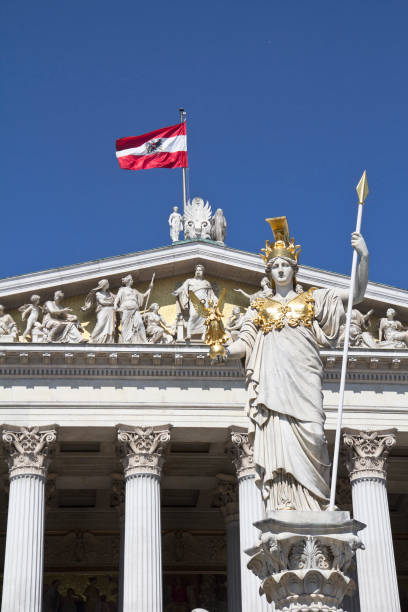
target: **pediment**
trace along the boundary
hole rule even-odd
[[[259,283],[264,274],[264,265],[259,255],[223,246],[208,241],[193,241],[166,247],[49,270],[4,279],[0,281],[0,301],[16,322],[21,336],[24,327],[18,307],[28,302],[33,292],[40,295],[42,303],[50,299],[58,288],[66,294],[64,304],[71,307],[84,326],[84,337],[86,341],[95,322],[95,316],[81,311],[87,293],[103,278],[108,279],[112,291],[116,293],[121,284],[121,279],[128,274],[133,275],[135,288],[142,292],[147,289],[151,276],[155,272],[155,282],[149,302],[157,302],[160,307],[160,313],[168,323],[172,323],[176,315],[176,299],[171,292],[187,278],[192,276],[195,264],[204,263],[207,279],[219,290],[225,286],[227,293],[225,316],[230,316],[234,305],[245,308],[249,301],[233,289],[240,288],[249,293],[254,293],[259,287]],[[373,332],[388,305],[396,309],[398,319],[404,322],[408,321],[408,291],[369,282],[364,303],[359,305],[359,311],[364,312],[372,308],[375,312],[372,321]],[[297,278],[304,288],[319,287],[348,288],[349,277],[305,266],[301,266]]]

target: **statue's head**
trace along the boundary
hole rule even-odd
[[[297,261],[287,257],[279,256],[269,261],[266,267],[266,271],[269,276],[272,287],[281,286],[286,286],[290,284],[293,287],[297,286],[295,276],[298,270]]]
[[[233,315],[237,316],[241,314],[241,310],[239,306],[234,306],[232,312]]]
[[[129,274],[121,279],[123,285],[129,287],[133,285],[133,279],[131,275]]]
[[[392,308],[388,308],[386,312],[386,317],[390,320],[394,319],[395,315],[396,315],[396,311]]]
[[[36,294],[33,294],[30,299],[30,302],[34,305],[38,305],[40,301],[40,296]]]
[[[59,304],[64,298],[64,294],[61,290],[57,290],[54,295],[54,300],[56,304]]]
[[[100,279],[97,286],[95,289],[96,291],[103,290],[105,291],[109,289],[109,281],[106,279]]]
[[[179,209],[178,210],[178,206],[174,206],[173,208],[173,212],[177,213]]]
[[[298,259],[300,251],[300,245],[296,245],[294,239],[289,237],[289,230],[286,217],[267,218],[266,220],[270,225],[274,235],[275,241],[266,241],[262,256],[266,265],[266,273],[270,280],[273,289],[278,285],[285,286],[291,283],[294,289],[296,285],[295,276],[298,270]]]
[[[159,310],[159,304],[157,303],[152,303],[149,309],[152,312],[157,313]]]
[[[203,264],[197,264],[195,267],[195,277],[201,279],[204,277],[205,269],[205,268]]]

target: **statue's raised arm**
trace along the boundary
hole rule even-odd
[[[363,301],[368,282],[369,266],[369,252],[365,241],[362,235],[354,231],[351,236],[351,244],[359,256],[354,288],[354,292],[353,305]],[[349,295],[349,289],[345,290],[338,290],[338,293],[342,300],[344,305],[347,306]]]

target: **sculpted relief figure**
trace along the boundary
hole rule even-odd
[[[0,342],[18,342],[18,331],[17,326],[14,320],[11,315],[5,314],[5,310],[4,306],[0,304]]]
[[[227,332],[230,336],[232,340],[236,340],[239,335],[239,331],[240,331],[244,321],[244,315],[241,311],[241,308],[238,306],[233,306],[232,314],[228,317],[226,327]]]
[[[367,331],[370,323],[370,318],[375,310],[371,310],[364,315],[358,309],[353,309],[350,325],[350,335],[349,346],[353,347],[374,348],[377,346],[374,338],[370,332]],[[341,327],[337,346],[342,347],[344,344],[345,326],[344,323]]]
[[[207,307],[211,299],[215,305],[217,302],[217,298],[209,281],[204,278],[205,267],[201,263],[195,266],[195,276],[186,280],[179,288],[172,292],[177,299],[177,315],[183,317],[186,322],[187,331],[185,340],[190,340],[193,335],[200,335],[203,339],[205,332],[204,319],[196,310],[190,298],[189,292],[193,292],[205,307]]]
[[[22,337],[22,341],[24,342],[28,335],[32,335],[33,326],[38,322],[42,309],[39,304],[40,300],[40,295],[33,294],[30,299],[30,304],[26,304],[22,306],[18,309],[21,313],[21,317],[24,322],[27,317],[26,327]]]
[[[235,292],[240,293],[249,300],[250,304],[254,300],[260,297],[272,297],[274,294],[269,278],[265,276],[262,278],[260,283],[261,289],[256,292],[250,295],[240,288],[234,289]]]
[[[121,331],[119,339],[119,343],[126,344],[132,344],[147,343],[145,328],[140,311],[145,300],[150,294],[153,284],[153,279],[145,293],[142,293],[132,287],[133,283],[133,279],[130,274],[122,279],[123,286],[119,290],[114,302],[115,309],[121,313]]]
[[[222,209],[218,208],[212,218],[211,223],[211,237],[213,240],[224,244],[226,235],[227,223]]]
[[[91,334],[90,341],[94,343],[111,344],[115,342],[116,312],[114,307],[115,295],[109,289],[109,282],[105,279],[101,279],[95,288],[90,291],[85,300],[85,305],[80,309],[85,312],[94,310],[96,313],[96,324]]]
[[[173,243],[179,240],[179,235],[183,228],[183,219],[182,215],[178,211],[178,206],[174,206],[173,211],[170,215],[168,221],[170,228],[170,236]]]
[[[156,303],[152,303],[147,313],[143,314],[143,318],[145,323],[146,334],[148,342],[155,344],[162,343],[167,344],[173,342],[173,331],[169,329],[168,325],[164,319],[159,313],[159,305]]]
[[[54,300],[46,301],[43,308],[44,312],[43,325],[46,329],[48,333],[47,341],[58,343],[77,343],[84,342],[80,331],[83,331],[77,316],[71,313],[72,309],[68,307],[63,307],[62,302],[64,298],[64,293],[58,289],[54,295]]]
[[[395,320],[396,312],[393,308],[389,308],[386,312],[386,317],[380,319],[379,334],[379,341],[377,346],[383,348],[408,348],[408,331],[399,320]]]
[[[204,203],[204,199],[197,197],[190,202],[187,203],[184,213],[184,235],[185,239],[207,239],[211,238],[211,208],[208,202]]]
[[[250,434],[254,447],[254,461],[257,472],[257,482],[268,510],[289,509],[318,511],[327,507],[329,500],[329,485],[330,463],[324,428],[325,416],[323,411],[322,390],[323,368],[319,353],[319,345],[330,347],[335,345],[340,327],[345,317],[344,307],[348,298],[348,291],[333,289],[311,289],[298,295],[295,290],[299,247],[290,241],[286,217],[269,219],[276,242],[267,241],[265,251],[266,272],[275,291],[274,297],[261,297],[252,302],[248,310],[238,339],[227,347],[227,358],[238,359],[245,358],[247,389],[247,410],[250,421]],[[362,235],[353,232],[351,242],[359,257],[355,288],[355,304],[363,300],[368,279],[368,251]]]

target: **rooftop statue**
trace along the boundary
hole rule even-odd
[[[178,211],[178,206],[173,206],[173,212],[170,214],[168,222],[170,227],[170,235],[172,242],[177,242],[179,239],[179,235],[183,228],[183,217]]]
[[[78,343],[83,342],[81,331],[83,331],[77,316],[71,313],[72,309],[61,304],[64,298],[64,293],[58,289],[54,295],[54,300],[46,301],[43,308],[44,312],[43,325],[47,330],[48,334],[47,338],[48,342],[63,343]]]
[[[408,348],[408,331],[399,320],[395,320],[396,312],[393,308],[388,308],[386,312],[386,317],[380,319],[379,334],[379,340],[378,347],[387,348]]]
[[[185,239],[211,239],[211,216],[212,212],[211,207],[208,201],[205,204],[203,198],[195,197],[192,201],[186,204],[184,212],[184,235]]]
[[[204,306],[207,307],[210,299],[217,304],[217,298],[209,281],[204,278],[205,267],[201,264],[195,265],[195,273],[193,278],[186,279],[182,285],[171,293],[177,298],[177,316],[183,318],[186,323],[186,340],[190,340],[193,335],[204,336],[205,332],[204,318],[197,312],[190,298],[190,292],[193,292]]]
[[[227,224],[226,219],[221,208],[218,208],[212,218],[211,223],[211,239],[218,242],[224,244],[226,235]]]
[[[80,308],[85,312],[94,310],[96,313],[96,323],[90,338],[90,343],[111,344],[115,342],[116,314],[114,306],[115,296],[109,289],[109,281],[106,279],[101,279],[95,288],[90,291],[85,300],[85,305]]]
[[[348,291],[329,288],[318,289],[312,288],[300,294],[295,291],[300,247],[290,240],[286,217],[268,219],[276,241],[267,243],[262,256],[266,265],[266,272],[275,293],[273,297],[259,297],[250,304],[238,339],[226,348],[226,358],[235,359],[245,358],[247,389],[247,411],[250,421],[250,437],[253,441],[257,479],[267,510],[290,509],[316,511],[327,507],[329,500],[329,482],[330,462],[324,428],[325,417],[323,409],[322,392],[323,365],[319,355],[319,344],[328,347],[335,346],[341,325],[345,317],[344,307],[348,299]],[[368,251],[364,240],[360,234],[352,233],[351,244],[360,257],[356,278],[354,303],[362,302],[368,281]],[[219,355],[218,360],[226,359]]]

